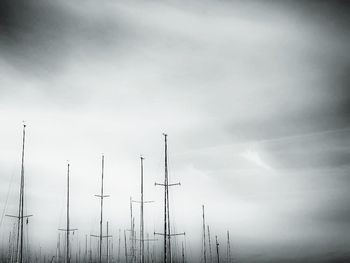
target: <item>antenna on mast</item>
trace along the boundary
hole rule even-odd
[[[206,238],[205,231],[206,233],[205,224],[205,218],[204,205],[202,205],[202,209],[203,225],[203,245],[202,243],[203,247],[203,257],[204,263],[206,263]]]
[[[170,223],[169,202],[169,186],[181,185],[182,184],[178,183],[169,184],[168,175],[168,163],[167,134],[163,133],[165,144],[165,157],[164,164],[165,162],[164,184],[156,183],[155,184],[155,185],[164,186],[164,233],[153,233],[156,235],[160,235],[164,236],[164,263],[172,262],[171,245],[171,237],[174,236],[181,235],[185,235],[185,233],[183,233],[171,234],[170,227]]]

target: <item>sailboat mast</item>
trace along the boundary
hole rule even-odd
[[[69,179],[70,165],[68,162],[67,169],[67,224],[66,229],[67,227],[66,236],[66,240],[67,238],[66,245],[66,262],[69,263],[70,263],[69,244],[70,225],[69,218]]]
[[[227,231],[227,262],[230,263],[231,261],[231,253],[230,242],[229,231]]]
[[[141,163],[141,200],[140,223],[140,243],[141,263],[144,263],[144,216],[143,214],[144,210],[144,206],[143,187],[143,163],[144,159],[141,155],[140,159]]]
[[[18,224],[17,241],[16,262],[19,255],[19,260],[18,262],[22,263],[23,261],[23,218],[24,212],[23,214],[24,206],[24,167],[25,147],[25,130],[26,126],[27,125],[23,124],[22,143],[21,167],[21,173],[20,194],[19,207]],[[18,248],[19,246],[19,250],[18,252]]]
[[[106,235],[107,241],[107,252],[106,250],[107,254],[107,263],[109,263],[109,238],[108,240],[109,236],[109,225],[108,220],[106,224],[107,224],[107,237]]]
[[[202,209],[203,225],[203,257],[204,263],[206,263],[206,238],[205,231],[206,233],[205,224],[205,216],[204,205],[202,205]]]
[[[133,215],[132,197],[130,197],[130,228],[131,234],[130,232],[131,239],[130,237],[131,244],[130,248],[131,260],[132,263],[134,262],[134,245],[135,241],[134,232]]]
[[[213,263],[212,250],[211,244],[210,231],[209,225],[207,225],[208,236],[208,240],[209,244],[208,244],[209,246],[210,260],[211,263]]]
[[[121,239],[121,231],[119,228],[119,232],[118,247],[118,252],[117,259],[117,263],[120,263],[120,253]]]
[[[216,240],[216,247],[217,259],[217,263],[220,263],[219,246],[219,242],[218,244],[217,236],[215,236]]]
[[[103,224],[103,188],[104,170],[104,155],[102,155],[102,171],[101,178],[102,178],[101,185],[101,195],[100,212],[100,232],[99,241],[100,239],[99,246],[99,262],[101,263],[102,261],[102,234],[103,228],[102,230]]]
[[[162,134],[164,135],[165,147],[165,157],[164,161],[165,165],[165,183],[164,181],[165,189],[165,195],[164,216],[164,262],[166,263],[167,261],[167,254],[169,254],[169,262],[171,262],[171,252],[170,244],[171,246],[170,239],[170,232],[169,211],[169,204],[168,179],[168,174],[167,145],[167,134]],[[168,247],[168,252],[167,250]]]
[[[128,255],[127,248],[126,233],[124,229],[124,243],[125,257],[125,262],[128,263]]]

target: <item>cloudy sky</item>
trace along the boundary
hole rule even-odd
[[[16,213],[18,198],[22,121],[27,123],[26,161],[25,165],[27,210],[34,215],[29,224],[29,238],[36,247],[42,246],[53,252],[59,229],[65,225],[65,181],[67,159],[71,164],[71,226],[79,228],[77,240],[98,232],[99,201],[92,195],[99,193],[101,154],[105,153],[105,192],[112,196],[105,203],[105,215],[116,239],[118,231],[129,227],[129,196],[139,199],[139,155],[145,155],[145,196],[156,202],[146,207],[146,231],[151,233],[162,230],[162,189],[154,186],[154,182],[163,180],[163,132],[169,133],[169,153],[170,181],[183,184],[171,190],[171,215],[175,231],[185,231],[188,254],[191,261],[199,257],[201,237],[201,204],[206,206],[207,223],[211,226],[213,235],[217,235],[224,251],[226,230],[230,231],[233,256],[243,262],[310,261],[309,257],[319,262],[350,258],[350,225],[349,190],[350,140],[350,77],[350,19],[349,5],[341,1],[163,1],[88,1],[2,0],[0,6],[0,170],[1,245],[6,247],[9,230],[13,228],[13,220],[3,217],[3,213]]]

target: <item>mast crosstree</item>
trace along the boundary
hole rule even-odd
[[[141,200],[139,201],[132,200],[132,202],[139,203],[140,203],[140,239],[135,240],[140,242],[140,262],[143,263],[145,262],[145,249],[144,242],[156,241],[156,239],[148,239],[150,238],[145,239],[144,236],[144,204],[147,203],[151,203],[155,201],[144,201],[144,157],[142,156],[140,157],[141,171],[140,170],[141,178]]]
[[[171,186],[182,185],[179,183],[174,183],[170,184],[169,182],[168,173],[168,159],[167,138],[167,134],[163,133],[165,145],[165,154],[164,165],[165,163],[164,170],[164,182],[163,184],[159,183],[155,183],[156,186],[163,186],[164,188],[164,233],[153,233],[156,235],[160,235],[164,236],[164,263],[171,263],[172,261],[171,246],[171,236],[185,235],[185,233],[174,233],[172,234],[170,230],[170,216],[169,209],[170,211],[169,202],[169,187]]]
[[[24,215],[24,191],[25,187],[24,174],[24,168],[25,146],[25,140],[26,124],[23,124],[22,141],[22,145],[21,166],[21,174],[20,191],[19,204],[18,215],[7,215],[5,216],[15,218],[18,220],[17,223],[17,232],[16,249],[15,262],[22,263],[23,261],[23,245],[24,241],[23,230],[23,221],[26,217],[28,224],[28,218],[34,215]]]
[[[67,167],[67,207],[66,217],[67,215],[66,222],[66,229],[58,229],[61,231],[65,231],[66,233],[66,257],[65,261],[66,263],[70,263],[70,247],[69,238],[70,232],[78,230],[76,229],[71,229],[70,226],[70,215],[69,211],[70,207],[69,208],[70,202],[70,165],[68,162]]]
[[[102,261],[102,242],[103,238],[107,238],[107,239],[112,236],[108,236],[108,234],[105,236],[103,236],[103,199],[107,197],[109,197],[109,195],[104,195],[104,156],[102,153],[102,161],[101,166],[102,164],[101,183],[101,190],[100,195],[94,195],[99,198],[100,198],[100,231],[99,235],[92,235],[90,236],[99,238],[99,263],[103,262]],[[108,244],[108,241],[107,242]]]

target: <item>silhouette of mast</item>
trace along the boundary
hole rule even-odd
[[[205,218],[204,205],[202,205],[202,209],[203,225],[203,257],[204,263],[206,263],[206,238],[205,231],[206,233],[205,224]]]
[[[164,165],[165,163],[164,170],[164,184],[155,183],[155,185],[164,186],[164,233],[153,233],[156,235],[160,235],[164,236],[164,263],[172,262],[171,245],[171,237],[174,236],[181,235],[185,235],[185,233],[171,234],[170,227],[170,223],[169,202],[169,186],[181,185],[180,184],[180,183],[169,184],[168,175],[168,163],[167,134],[163,133],[164,137],[165,145],[165,154]]]
[[[182,244],[182,263],[185,263],[185,255],[183,241]]]
[[[231,261],[231,253],[230,244],[229,231],[227,231],[227,262],[230,263]]]
[[[22,263],[23,261],[23,243],[24,239],[23,234],[23,222],[24,218],[28,218],[27,219],[33,215],[24,215],[24,188],[25,184],[24,177],[24,168],[25,146],[25,138],[26,124],[23,124],[22,140],[22,144],[21,165],[21,173],[20,192],[19,203],[18,216],[10,215],[5,215],[9,217],[17,218],[18,222],[17,227],[17,232],[16,251],[15,262]]]
[[[95,196],[100,198],[100,231],[99,236],[95,235],[92,235],[90,236],[95,237],[99,238],[99,263],[103,262],[102,261],[102,239],[104,238],[103,233],[103,199],[107,197],[109,197],[109,195],[104,195],[104,156],[102,153],[102,162],[101,182],[101,191],[100,195],[95,195]],[[104,236],[107,237],[109,236]]]
[[[217,259],[217,263],[220,263],[219,248],[219,244],[217,239],[217,235],[216,238],[216,247]]]
[[[124,229],[124,242],[125,256],[125,262],[128,263],[128,257],[127,246],[126,233]]]
[[[142,156],[140,157],[141,163],[141,196],[140,215],[140,251],[141,255],[140,262],[143,263],[144,263],[144,216],[143,212],[144,206],[143,185],[143,162],[144,158]]]
[[[135,242],[136,240],[135,235],[136,237],[135,231],[135,227],[133,213],[133,207],[132,205],[133,201],[131,195],[130,198],[130,239],[131,243],[130,250],[131,262],[134,263],[136,260],[136,256],[135,249],[136,245]]]
[[[208,237],[208,241],[210,257],[210,262],[213,263],[212,250],[211,243],[210,232],[209,225],[207,225]]]
[[[66,229],[60,229],[58,230],[65,231],[66,231],[66,258],[65,262],[68,263],[70,263],[70,253],[69,248],[70,250],[69,238],[70,232],[73,231],[78,230],[76,229],[70,229],[70,213],[69,209],[70,197],[70,165],[68,162],[67,167],[67,197],[66,218]]]
[[[121,239],[121,231],[119,228],[119,232],[118,245],[118,250],[117,259],[117,263],[120,263],[120,253]]]
[[[145,248],[144,243],[145,241],[149,242],[150,241],[155,241],[155,239],[148,239],[150,238],[145,239],[144,236],[144,204],[147,203],[151,203],[154,201],[144,201],[144,168],[143,170],[144,164],[144,157],[142,156],[140,157],[141,165],[141,172],[140,170],[141,178],[141,200],[139,201],[135,201],[131,200],[131,201],[136,203],[140,203],[140,240],[139,238],[140,244],[140,262],[143,263],[145,262]]]

